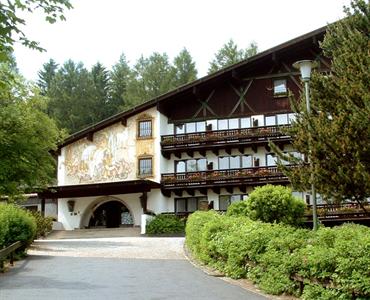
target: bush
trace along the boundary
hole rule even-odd
[[[52,230],[53,217],[43,217],[40,212],[36,211],[34,212],[29,212],[34,218],[36,222],[36,232],[35,237],[38,238],[42,236],[44,236]]]
[[[204,225],[208,223],[213,220],[220,220],[220,216],[216,211],[211,210],[209,211],[197,211],[190,215],[187,221],[185,230],[186,234],[186,241],[187,247],[193,252],[194,256],[202,260],[206,260],[208,256],[205,252],[204,246],[205,242],[202,235],[203,235],[204,229],[203,230]]]
[[[316,232],[275,223],[265,223],[258,221],[253,221],[245,217],[222,216],[210,210],[209,212],[197,212],[190,216],[186,228],[186,245],[195,257],[234,278],[249,278],[265,291],[272,294],[287,294],[300,295],[300,283],[297,279],[303,280],[303,299],[370,299],[370,274],[368,269],[370,264],[370,228],[360,225],[348,224],[332,228],[321,228]]]
[[[146,232],[149,234],[162,234],[179,233],[183,233],[185,229],[185,226],[184,221],[175,216],[171,215],[159,215],[155,217],[154,217],[152,221],[148,224],[146,228]]]
[[[229,216],[248,216],[247,203],[248,200],[242,200],[244,201],[233,202],[227,209],[226,215]]]
[[[282,186],[265,185],[261,187],[257,187],[250,195],[247,201],[236,204],[231,206],[227,213],[229,215],[243,215],[248,217],[253,220],[259,220],[265,222],[274,223],[272,222],[282,223],[290,225],[298,225],[303,223],[304,217],[305,203],[300,199],[293,196],[290,188]]]
[[[0,206],[0,230],[2,237],[2,244],[0,244],[1,247],[6,247],[18,241],[26,243],[27,245],[31,243],[36,233],[36,223],[34,218],[24,209],[11,204],[7,204],[1,203]]]

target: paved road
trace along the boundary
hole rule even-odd
[[[140,300],[153,299],[213,299],[239,299],[261,300],[266,298],[249,292],[237,286],[228,283],[218,278],[207,275],[190,264],[185,258],[182,250],[183,238],[162,238],[125,237],[121,238],[69,239],[36,241],[31,249],[29,258],[19,263],[7,273],[0,275],[0,300],[25,299],[116,299],[136,299]]]

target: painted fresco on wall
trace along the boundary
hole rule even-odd
[[[93,138],[93,142],[84,139],[66,147],[65,164],[65,168],[68,184],[87,183],[110,181],[118,181],[127,179],[134,171],[134,158],[135,145],[130,142],[129,133],[131,129],[122,127],[122,125],[118,124],[106,129],[95,133]]]

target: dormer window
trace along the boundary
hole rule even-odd
[[[286,79],[276,79],[278,80],[274,80],[274,96],[277,97],[282,96],[286,96],[287,94],[287,83]]]

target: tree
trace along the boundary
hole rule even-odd
[[[51,83],[48,95],[50,99],[48,109],[50,113],[50,116],[54,118],[60,128],[66,128],[71,134],[101,120],[99,113],[99,110],[104,109],[99,101],[94,84],[94,80],[88,70],[84,67],[82,63],[76,63],[68,59],[58,71]]]
[[[108,109],[111,115],[119,112],[120,108],[125,106],[125,95],[127,91],[127,87],[131,72],[131,70],[124,54],[121,54],[118,62],[112,67],[112,71],[110,72],[109,95],[109,107]]]
[[[5,85],[0,89],[0,196],[14,197],[24,192],[34,191],[51,183],[54,176],[55,168],[55,161],[49,151],[56,149],[56,143],[60,140],[61,136],[56,126],[55,122],[48,117],[45,112],[45,99],[41,96],[37,87],[26,83],[24,79],[19,75],[10,70],[8,64],[2,63],[0,69],[0,74],[12,72],[12,81]]]
[[[37,84],[40,88],[43,95],[47,95],[50,85],[56,74],[58,68],[58,64],[52,59],[49,60],[49,61],[43,64],[43,69],[38,72],[38,76],[39,78],[37,82]]]
[[[239,49],[238,47],[232,39],[231,39],[221,47],[222,48],[215,53],[215,58],[210,62],[210,66],[208,72],[210,74],[215,72],[221,69],[231,65],[237,63],[254,55],[257,54],[258,50],[257,43],[253,42],[245,49]]]
[[[370,21],[370,6],[368,1],[355,0],[351,2],[352,9],[344,8],[348,17],[329,26],[321,46],[325,56],[332,60],[331,73],[327,74],[314,73],[311,82],[311,115],[304,109],[304,100],[299,104],[292,103],[299,116],[289,132],[294,138],[293,147],[313,161],[313,171],[303,160],[284,155],[277,147],[273,147],[280,158],[298,164],[298,168],[289,168],[279,165],[289,177],[295,187],[300,190],[309,190],[311,172],[314,172],[313,182],[318,192],[328,200],[342,201],[346,199],[356,200],[360,203],[370,196],[370,71],[369,41]]]
[[[185,47],[174,59],[173,66],[173,83],[174,87],[178,87],[182,85],[186,84],[197,79],[197,72],[195,63],[192,58],[189,52]]]
[[[96,110],[95,111],[95,115],[97,120],[102,120],[110,116],[111,114],[108,108],[109,104],[109,73],[106,69],[102,64],[98,62],[93,66],[91,70],[91,74],[93,86],[93,97],[92,101],[95,105]]]
[[[26,24],[25,20],[19,16],[21,12],[27,11],[31,13],[37,10],[42,10],[45,16],[46,22],[53,23],[59,20],[65,20],[63,13],[64,9],[71,9],[72,6],[69,0],[4,0],[0,5],[0,62],[4,62],[9,60],[9,57],[13,51],[13,44],[19,42],[27,47],[41,51],[45,50],[39,46],[38,42],[29,39],[25,34],[21,28]]]
[[[125,97],[126,97],[126,102],[124,108],[128,108],[158,96],[167,92],[173,87],[173,82],[172,71],[167,54],[165,53],[162,54],[155,52],[148,58],[140,57],[134,67],[129,80]]]

